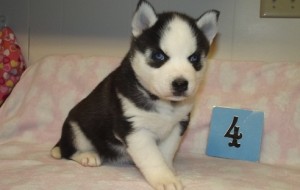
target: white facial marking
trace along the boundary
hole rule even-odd
[[[195,69],[188,59],[197,49],[197,42],[193,31],[187,22],[178,16],[176,16],[165,26],[160,42],[159,47],[169,58],[160,68],[152,68],[148,63],[151,59],[151,51],[149,48],[144,55],[142,52],[137,51],[132,59],[133,67],[138,79],[143,86],[152,93],[163,99],[175,101],[182,101],[187,97],[195,94],[198,88],[199,83],[202,77],[204,69],[197,71]],[[175,96],[172,87],[172,82],[179,78],[184,78],[188,83],[188,88],[183,96]]]
[[[166,27],[164,31],[160,42],[160,46],[163,51],[170,57],[174,57],[176,56],[181,57],[185,55],[185,58],[191,55],[196,49],[196,40],[195,36],[188,23],[176,15],[169,23]]]

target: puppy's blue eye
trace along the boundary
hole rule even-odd
[[[189,62],[192,63],[192,64],[196,71],[197,71],[201,70],[202,66],[201,59],[201,57],[199,53],[196,53],[192,54],[192,55],[188,57]]]
[[[149,65],[155,68],[159,68],[166,63],[169,58],[162,50],[158,49],[159,50],[153,50],[150,56],[151,62],[150,60]]]
[[[190,58],[188,58],[191,63],[199,63],[200,61],[200,55],[195,53],[190,56],[188,57]]]
[[[160,52],[153,52],[151,58],[155,61],[165,61],[166,59],[166,57],[164,53]]]

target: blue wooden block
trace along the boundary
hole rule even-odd
[[[263,112],[229,108],[219,107],[215,107],[213,110],[206,152],[207,155],[217,157],[240,160],[245,160],[254,162],[259,161],[264,121],[264,114]]]

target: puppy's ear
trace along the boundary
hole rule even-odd
[[[220,12],[215,10],[210,10],[201,15],[199,19],[197,19],[196,23],[199,28],[204,34],[208,40],[210,44],[211,44],[218,31],[218,26],[217,24]]]
[[[152,7],[150,3],[144,0],[140,0],[137,6],[137,7],[136,11],[133,17],[132,24],[132,33],[134,37],[138,37],[142,32],[148,28],[149,28],[154,25],[157,20],[157,17],[153,7]]]

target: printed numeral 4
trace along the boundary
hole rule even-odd
[[[236,126],[237,120],[238,122],[238,117],[236,116],[234,116],[233,120],[230,127],[228,129],[225,135],[224,136],[224,137],[231,138],[232,138],[232,142],[230,142],[227,144],[231,147],[235,147],[238,148],[242,145],[239,143],[238,144],[238,140],[242,138],[242,133],[239,133],[239,131],[240,127]]]

